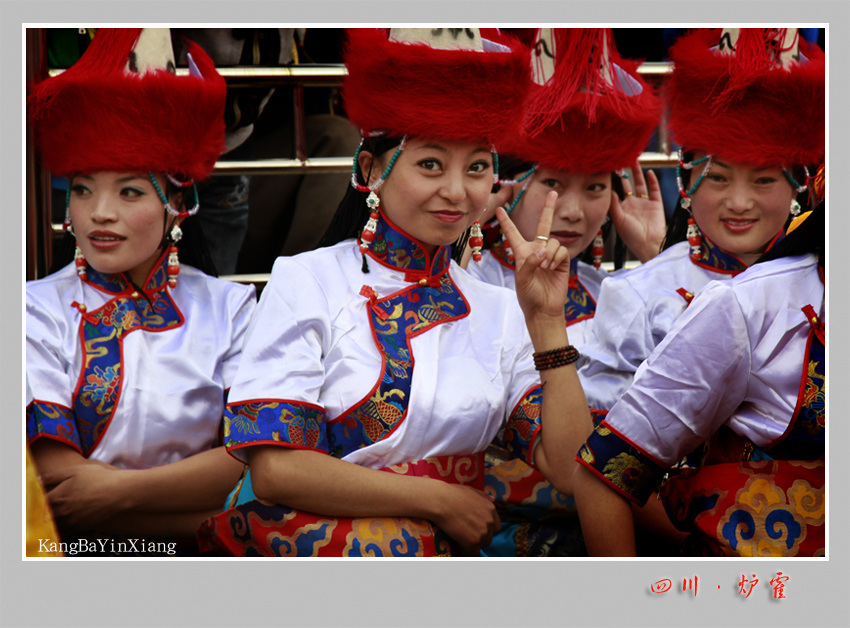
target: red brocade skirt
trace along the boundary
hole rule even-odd
[[[460,553],[454,541],[427,519],[403,517],[328,517],[261,500],[256,499],[232,507],[204,522],[197,531],[201,554],[226,556],[335,557],[375,557],[452,556]],[[472,455],[440,457],[396,465],[381,470],[398,474],[431,478],[484,490],[483,457],[482,453]]]
[[[673,523],[680,529],[693,532],[685,543],[687,554],[710,556],[825,556],[825,461],[765,460],[714,464],[682,472],[668,480],[658,492]]]

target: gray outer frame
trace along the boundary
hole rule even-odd
[[[794,560],[629,561],[619,560],[472,560],[386,561],[295,560],[283,564],[270,561],[169,561],[39,560],[22,562],[23,422],[19,434],[15,429],[3,440],[3,499],[0,586],[0,624],[7,626],[110,626],[125,625],[238,626],[245,625],[386,626],[443,625],[486,626],[604,625],[609,626],[848,626],[848,537],[831,534],[828,561]],[[207,27],[243,20],[309,25],[333,15],[339,24],[383,25],[428,20],[427,26],[441,23],[492,25],[612,25],[611,16],[655,26],[660,22],[671,25],[759,23],[769,6],[771,23],[827,25],[832,138],[841,138],[828,163],[834,182],[850,170],[846,151],[848,98],[847,77],[850,3],[825,1],[760,3],[751,1],[677,2],[451,2],[406,3],[369,0],[354,2],[158,2],[43,2],[33,0],[2,3],[3,143],[11,197],[6,202],[7,245],[1,252],[8,307],[4,308],[3,347],[23,347],[22,251],[9,234],[23,233],[23,102],[22,23],[43,26],[46,18],[72,26],[115,25],[153,17],[162,25],[204,19]],[[828,516],[833,530],[848,518],[848,493],[840,467],[830,483]],[[4,371],[7,392],[19,395],[21,409],[24,395],[23,348],[20,361],[7,361]],[[833,453],[850,440],[850,421],[836,420],[829,429]],[[840,247],[849,222],[842,206],[832,214],[832,246]],[[769,581],[777,570],[789,575],[785,600],[773,601]],[[847,328],[831,326],[827,354],[848,345]],[[848,290],[830,292],[828,312],[848,312]],[[835,359],[829,365],[832,382],[850,381],[847,360]],[[747,600],[737,594],[737,580],[755,573],[760,581]],[[672,580],[675,588],[662,596],[650,593],[650,585],[664,577]],[[847,392],[839,388],[829,397],[832,408],[844,409]],[[698,577],[698,596],[680,590],[683,578]]]

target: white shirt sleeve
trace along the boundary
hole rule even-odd
[[[579,375],[590,406],[597,409],[610,410],[632,383],[636,370],[649,356],[655,344],[647,318],[646,304],[643,298],[628,281],[611,278],[602,282],[594,320],[591,339],[582,349],[583,356]]]
[[[634,383],[609,413],[606,422],[646,452],[667,465],[672,465],[710,437],[734,412],[746,398],[751,369],[751,345],[745,316],[733,290],[727,282],[713,282],[701,292],[637,373]]]

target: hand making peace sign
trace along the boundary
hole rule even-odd
[[[496,214],[502,229],[513,251],[516,267],[516,292],[521,307],[527,319],[539,315],[560,318],[563,325],[564,309],[569,285],[570,259],[568,249],[562,246],[557,239],[549,238],[553,218],[555,203],[558,197],[557,192],[552,191],[548,194],[536,231],[536,238],[530,241],[525,240],[502,207],[498,208]]]

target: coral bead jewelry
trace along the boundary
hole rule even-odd
[[[76,270],[80,279],[83,281],[87,281],[87,263],[79,246],[76,246],[75,251],[75,262]]]
[[[604,252],[604,248],[603,231],[600,229],[593,240],[591,252],[592,256],[592,261],[594,268],[598,269],[601,267],[601,263]]]
[[[472,257],[475,262],[480,262],[482,258],[481,251],[484,243],[483,238],[483,234],[481,228],[480,223],[477,219],[472,227],[468,245],[472,248]]]
[[[691,257],[699,257],[701,253],[701,246],[702,242],[700,230],[693,217],[688,217],[688,223],[687,236],[689,244],[691,248]]]
[[[181,240],[183,235],[179,225],[175,224],[170,233],[170,238],[172,243],[169,249],[167,264],[168,283],[171,288],[175,288],[177,284],[177,280],[180,270],[178,255],[178,250],[176,243]]]
[[[365,253],[374,240],[377,227],[377,221],[379,217],[380,198],[373,192],[370,193],[366,200],[367,205],[370,209],[370,217],[360,235],[360,247],[361,253]]]

